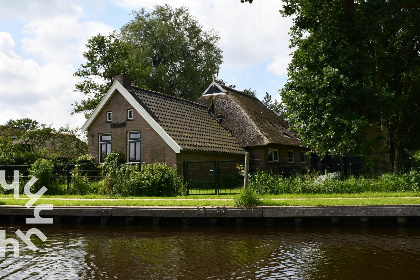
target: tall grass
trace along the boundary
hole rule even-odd
[[[392,174],[385,174],[377,178],[351,177],[344,180],[324,176],[324,180],[317,180],[318,176],[313,174],[297,175],[290,177],[284,177],[280,175],[269,174],[260,171],[253,175],[250,181],[250,188],[259,194],[275,194],[273,195],[283,194],[347,194],[369,192],[420,192],[420,171],[412,171],[400,175]]]

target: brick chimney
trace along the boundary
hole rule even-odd
[[[131,88],[131,77],[128,75],[126,75],[124,70],[122,70],[120,75],[114,77],[114,81],[117,81],[126,88],[128,89]]]

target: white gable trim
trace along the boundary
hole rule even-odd
[[[202,95],[206,95],[205,94],[212,86],[216,86],[220,91],[219,93],[213,93],[215,94],[226,93],[227,91],[222,88],[217,82],[213,81],[208,88],[204,91]]]
[[[116,91],[122,94],[123,96],[130,104],[140,115],[158,134],[172,149],[176,153],[180,153],[181,148],[167,133],[152,117],[122,85],[117,81],[116,81],[101,101],[99,105],[95,109],[92,114],[82,127],[82,131],[86,131],[91,125],[101,111],[104,106]]]

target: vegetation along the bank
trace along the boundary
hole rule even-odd
[[[34,194],[43,186],[47,186],[48,192],[37,202],[59,206],[69,205],[92,206],[238,206],[250,207],[260,205],[305,205],[309,206],[324,205],[373,205],[396,204],[420,204],[420,171],[414,170],[400,174],[385,174],[379,177],[352,177],[345,179],[329,174],[320,175],[315,173],[299,174],[288,177],[266,173],[260,171],[251,175],[248,189],[243,190],[239,182],[235,187],[239,195],[209,195],[201,196],[195,195],[185,196],[186,188],[181,177],[177,175],[176,168],[169,167],[165,164],[158,163],[136,166],[124,164],[122,155],[115,153],[108,156],[100,169],[99,179],[97,168],[92,157],[87,155],[80,156],[76,161],[76,166],[72,172],[70,186],[60,183],[54,175],[53,163],[46,159],[38,159],[29,170],[29,179],[33,176],[39,179],[33,186],[31,190]],[[15,205],[24,205],[27,199],[22,194],[21,199],[14,199],[11,191],[1,188],[0,204]],[[21,194],[28,180],[21,178],[20,183]]]

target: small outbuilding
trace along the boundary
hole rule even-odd
[[[303,146],[300,139],[290,130],[287,122],[279,115],[270,110],[259,100],[255,97],[217,83],[213,82],[205,91],[202,96],[196,102],[208,107],[211,113],[218,119],[221,124],[236,140],[246,151],[250,152],[251,160],[251,168],[269,171],[277,173],[309,168],[310,162],[308,153],[309,149]]]

